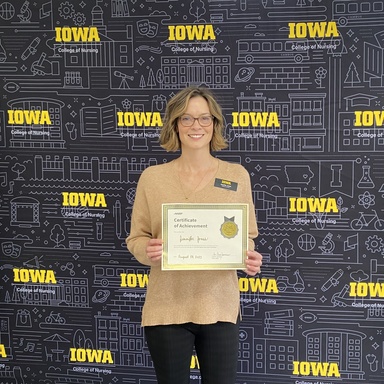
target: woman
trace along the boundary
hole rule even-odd
[[[162,224],[161,203],[249,203],[249,248],[246,261],[246,274],[253,276],[260,271],[262,256],[254,250],[254,238],[258,235],[249,174],[241,165],[222,161],[212,156],[211,152],[221,150],[227,146],[223,133],[223,118],[221,109],[211,92],[204,88],[190,87],[181,91],[170,100],[166,108],[164,125],[160,135],[160,145],[168,151],[182,150],[180,156],[171,162],[147,168],[142,174],[138,183],[131,221],[131,232],[126,242],[129,250],[139,262],[151,267],[149,282],[142,317],[142,323],[159,384],[189,384],[191,357],[195,346],[203,384],[235,384],[237,367],[239,316],[240,303],[237,273],[233,270],[161,271],[162,245]],[[224,189],[217,186],[216,179],[229,181],[234,188]]]

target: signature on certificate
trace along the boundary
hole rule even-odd
[[[203,237],[197,236],[196,238],[193,236],[188,236],[186,237],[180,236],[180,240],[179,241],[180,243],[187,242],[195,242],[199,243],[208,241],[209,238],[207,237]]]
[[[223,259],[221,258],[230,256],[230,254],[228,253],[218,252],[214,252],[212,256],[213,259]]]

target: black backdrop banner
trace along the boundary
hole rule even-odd
[[[100,384],[147,384],[157,382],[140,323],[149,271],[130,255],[125,245],[138,178],[145,167],[169,161],[176,155],[167,153],[157,144],[166,103],[178,90],[190,85],[207,86],[217,94],[223,108],[229,148],[214,155],[222,159],[243,164],[250,173],[260,233],[255,246],[265,257],[261,276],[252,278],[239,271],[239,286],[243,316],[239,343],[238,384],[262,383],[275,384],[384,383],[384,207],[384,112],[382,103],[384,79],[384,0],[193,0],[184,2],[172,0],[34,0],[0,0],[0,251],[0,383],[33,384],[75,383]],[[201,383],[196,354],[191,358],[191,383]]]

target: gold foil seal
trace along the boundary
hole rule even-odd
[[[225,221],[224,222],[221,226],[220,231],[223,236],[227,238],[233,238],[238,234],[238,230],[239,230],[237,225],[234,221],[234,217],[230,218],[228,218],[224,217]]]

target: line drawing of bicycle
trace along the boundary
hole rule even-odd
[[[363,213],[365,212],[359,212],[360,216],[357,218],[351,221],[351,228],[355,230],[360,230],[364,228],[370,227],[370,224],[373,225],[376,230],[383,231],[384,229],[384,220],[379,218],[376,210],[372,210],[373,214]]]
[[[66,322],[65,318],[62,317],[60,313],[54,313],[52,310],[49,315],[45,318],[45,322],[49,324],[56,323],[61,324],[65,324]]]

